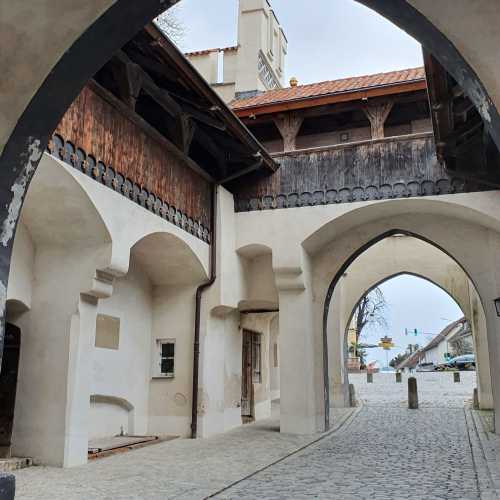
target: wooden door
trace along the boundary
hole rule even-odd
[[[242,384],[241,407],[241,413],[243,417],[253,417],[253,394],[252,371],[252,332],[244,330],[243,333],[242,369]]]
[[[4,448],[10,446],[11,440],[16,392],[18,373],[21,333],[19,328],[7,322],[5,333],[3,357],[2,365],[0,375],[0,447]]]

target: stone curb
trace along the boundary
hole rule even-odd
[[[268,464],[257,469],[253,472],[207,496],[202,500],[206,500],[214,497],[228,490],[238,484],[273,466],[279,463],[313,445],[331,436],[343,427],[350,425],[359,412],[363,409],[363,405],[362,401],[358,400],[358,406],[353,408],[351,412],[340,418],[337,425],[312,440],[308,443],[290,452],[278,459]]]
[[[475,463],[477,476],[480,489],[481,500],[494,500],[500,498],[500,469],[496,451],[490,438],[477,411],[468,408],[464,408],[473,458]]]

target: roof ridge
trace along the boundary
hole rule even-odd
[[[366,75],[354,76],[346,77],[334,80],[328,80],[300,85],[268,90],[260,93],[254,96],[243,98],[233,100],[229,105],[235,110],[270,105],[282,102],[287,102],[297,100],[304,100],[312,97],[332,95],[348,92],[360,92],[364,90],[408,84],[425,81],[425,71],[423,66],[419,66],[406,69],[375,73]]]
[[[371,78],[379,76],[384,76],[396,73],[408,72],[418,70],[424,70],[424,66],[416,66],[418,67],[405,68],[400,70],[396,70],[366,74],[356,76],[352,76],[316,82],[300,85],[293,87],[284,87],[280,89],[273,89],[263,92],[265,94],[277,91],[284,90],[292,88],[302,88],[329,83],[338,82],[357,79],[367,78]]]

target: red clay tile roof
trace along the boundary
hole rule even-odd
[[[354,92],[372,88],[425,80],[425,72],[423,67],[414,68],[384,73],[334,80],[267,91],[252,97],[238,100],[234,100],[229,104],[233,110],[270,105],[285,102],[294,101],[328,95],[349,92]]]

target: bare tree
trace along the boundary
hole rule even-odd
[[[178,4],[172,7],[171,7],[155,19],[155,23],[160,30],[177,45],[183,41],[186,35],[186,28],[184,24],[180,19],[179,12],[180,5]]]
[[[356,342],[359,342],[359,339],[364,329],[368,326],[378,328],[385,331],[388,327],[386,317],[387,307],[387,303],[382,290],[378,287],[377,287],[361,298],[356,307],[355,313],[356,329]]]

